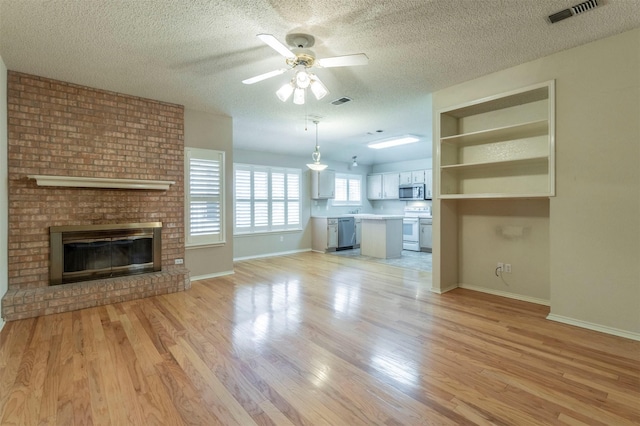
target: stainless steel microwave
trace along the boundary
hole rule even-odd
[[[399,186],[399,200],[425,200],[425,184],[405,184]]]

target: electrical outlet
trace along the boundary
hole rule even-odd
[[[283,242],[284,241],[284,237],[282,236],[280,236],[280,242]]]
[[[504,265],[504,272],[509,273],[513,272],[512,271],[511,266],[512,265],[507,263],[507,264]]]
[[[176,265],[180,265],[184,263],[184,260],[181,258],[177,258],[179,259],[175,259],[175,263]]]

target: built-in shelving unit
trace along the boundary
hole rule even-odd
[[[439,197],[445,199],[543,197],[555,196],[554,119],[554,82],[550,81],[506,93],[470,102],[440,111],[438,161],[439,167]]]

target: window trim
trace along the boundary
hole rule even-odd
[[[185,248],[192,248],[212,246],[220,246],[226,244],[225,195],[225,152],[217,150],[205,149],[189,147],[185,147],[184,164],[184,218],[185,240]],[[215,161],[219,162],[219,194],[217,198],[220,208],[219,218],[220,232],[215,234],[194,236],[191,235],[191,213],[190,209],[191,203],[190,185],[191,187],[190,173],[191,169],[190,164],[190,158]]]

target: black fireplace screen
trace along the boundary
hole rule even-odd
[[[152,223],[61,227],[51,227],[51,268],[50,281],[52,285],[124,275],[129,275],[161,270],[161,223]]]

